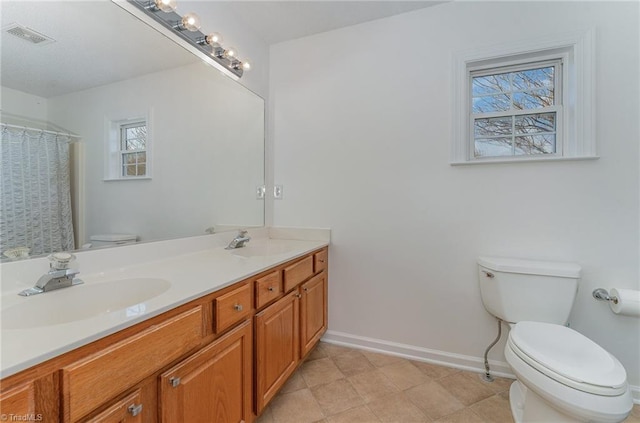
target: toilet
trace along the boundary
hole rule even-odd
[[[129,234],[116,233],[112,234],[106,234],[92,235],[90,238],[90,243],[87,248],[96,248],[110,246],[115,246],[135,243],[137,240],[137,235]]]
[[[489,313],[511,325],[504,356],[517,378],[509,390],[511,411],[516,422],[621,422],[628,416],[633,406],[632,398],[627,382],[625,369],[617,359],[593,341],[566,326],[576,295],[582,267],[574,263],[549,262],[496,257],[479,257],[477,261],[480,290],[483,303]]]

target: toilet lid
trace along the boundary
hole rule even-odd
[[[618,395],[626,390],[626,371],[620,362],[600,346],[581,334],[565,326],[539,322],[519,322],[512,329],[509,336],[514,352],[534,368],[562,383],[580,390],[601,395]]]

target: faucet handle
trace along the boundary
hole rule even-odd
[[[57,270],[61,270],[68,269],[69,265],[71,261],[75,260],[75,255],[67,252],[59,252],[48,255],[48,258],[50,262],[50,268]]]

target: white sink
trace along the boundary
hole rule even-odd
[[[0,316],[2,330],[22,329],[63,324],[95,317],[101,315],[118,311],[122,311],[129,315],[137,315],[144,311],[144,302],[158,296],[166,291],[171,287],[171,283],[167,280],[155,278],[136,278],[132,279],[122,279],[96,283],[87,283],[23,298],[20,303],[11,305],[3,309]]]
[[[267,243],[265,244],[255,244],[253,245],[249,244],[244,247],[234,249],[230,250],[233,255],[244,257],[272,256],[289,253],[293,250],[292,246],[287,245]]]

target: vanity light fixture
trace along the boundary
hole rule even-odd
[[[147,6],[147,10],[152,9],[155,11],[161,11],[167,13],[172,12],[176,9],[177,5],[176,0],[150,0]]]
[[[236,49],[231,47],[225,49],[221,44],[223,40],[222,35],[216,32],[213,32],[206,35],[200,31],[200,19],[195,13],[188,13],[182,16],[175,12],[176,6],[176,0],[127,0],[127,2],[133,5],[158,22],[163,26],[172,30],[181,38],[188,42],[199,50],[213,58],[217,64],[221,65],[238,78],[242,76],[244,71],[248,71],[252,66],[250,61],[241,59],[238,57]]]

